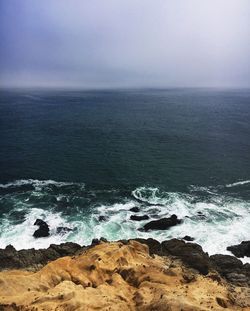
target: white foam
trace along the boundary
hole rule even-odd
[[[194,237],[196,242],[202,246],[204,250],[211,254],[219,253],[230,254],[226,249],[229,245],[239,244],[241,241],[250,239],[250,202],[242,199],[237,199],[217,193],[209,195],[207,200],[202,197],[193,197],[187,194],[161,191],[156,188],[150,188],[142,187],[134,190],[132,194],[136,199],[151,205],[146,205],[132,199],[125,202],[106,205],[104,204],[91,208],[89,212],[79,209],[77,214],[67,216],[51,211],[35,208],[24,202],[20,204],[16,203],[15,209],[26,210],[27,214],[24,222],[17,225],[12,225],[9,219],[5,217],[0,229],[0,247],[2,248],[9,244],[11,244],[18,249],[27,248],[46,248],[52,243],[58,244],[67,241],[72,241],[84,245],[90,244],[93,238],[98,238],[103,237],[109,240],[129,239],[138,237],[147,238],[151,237],[161,241],[171,238],[181,238],[187,235]],[[134,207],[139,207],[140,210],[138,215],[149,215],[151,220],[164,217],[168,217],[172,214],[176,214],[179,218],[183,219],[183,224],[172,227],[168,230],[144,232],[138,231],[149,220],[141,221],[134,221],[130,220],[130,216],[134,213],[129,210]],[[33,238],[33,232],[38,228],[33,225],[37,218],[42,218],[48,223],[51,229],[51,236],[46,238],[41,238],[37,239]],[[56,234],[56,227],[63,226],[78,229],[65,235],[60,235]],[[52,181],[40,181],[32,180],[32,184],[41,185],[55,183],[58,185],[58,182]],[[100,214],[108,218],[102,222],[98,220]],[[72,183],[59,183],[61,185],[70,184]],[[244,257],[243,261],[250,261]],[[202,217],[198,215],[202,212]],[[60,199],[60,195],[56,198]]]
[[[244,185],[250,183],[250,180],[244,180],[246,181],[241,181],[230,184],[227,184],[226,187],[229,188],[233,187],[238,186]]]
[[[7,218],[4,219],[1,227],[0,244],[0,248],[3,248],[10,244],[14,246],[17,250],[22,249],[33,248],[37,249],[42,248],[46,248],[53,243],[58,244],[66,241],[68,235],[63,235],[56,234],[56,228],[60,226],[71,227],[71,224],[67,223],[62,217],[59,213],[54,213],[40,209],[36,208],[32,208],[27,214],[24,222],[16,225],[12,225]],[[50,230],[51,235],[48,237],[35,239],[33,236],[34,231],[39,228],[33,224],[37,218],[43,219],[49,224]]]
[[[28,185],[30,184],[34,186],[36,190],[41,190],[42,187],[50,185],[54,185],[59,187],[63,186],[78,185],[84,187],[85,185],[84,183],[80,183],[64,182],[60,182],[52,180],[46,180],[28,179],[21,179],[15,181],[3,184],[0,184],[0,187],[3,188],[8,188],[18,186]]]

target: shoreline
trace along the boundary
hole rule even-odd
[[[99,239],[93,239],[91,245],[84,246],[71,242],[67,242],[59,244],[51,244],[48,248],[40,249],[28,249],[16,250],[12,245],[8,245],[5,249],[0,249],[0,271],[17,269],[31,271],[37,271],[50,262],[66,256],[73,256],[78,255],[102,243],[121,243],[125,245],[131,241],[135,241],[147,245],[150,255],[167,256],[173,256],[181,260],[183,264],[198,271],[203,275],[207,275],[212,268],[228,281],[237,284],[250,286],[250,264],[242,262],[241,258],[231,255],[220,254],[210,255],[206,252],[205,253],[199,244],[181,239],[171,239],[160,242],[152,238],[145,239],[141,238],[113,241],[108,241],[104,238]],[[237,270],[237,273],[245,275],[243,279],[237,279],[237,275],[229,275],[236,266]],[[248,243],[247,246],[249,248],[250,242],[248,241],[232,247],[230,248],[238,248],[244,243]]]
[[[140,239],[109,242],[104,239],[96,240],[89,246],[83,246],[73,243],[66,243],[59,245],[51,245],[48,249],[38,250],[33,249],[17,251],[10,246],[0,252],[0,310],[4,311],[59,310],[119,310],[145,311],[154,310],[160,311],[173,310],[193,311],[218,310],[250,310],[250,264],[243,265],[240,260],[232,256],[218,254],[210,256],[197,244],[175,239],[165,241],[161,243],[153,239]]]

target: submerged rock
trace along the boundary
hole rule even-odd
[[[130,209],[131,212],[135,212],[136,213],[140,211],[139,207],[134,207]]]
[[[101,215],[98,217],[98,221],[102,222],[103,221],[107,221],[108,219],[108,217],[103,215]]]
[[[57,227],[56,230],[57,235],[58,234],[62,234],[62,235],[67,233],[73,231],[73,229],[66,227]]]
[[[143,228],[145,231],[152,230],[164,230],[168,229],[172,226],[174,226],[181,223],[181,220],[177,218],[177,217],[174,213],[171,217],[167,218],[163,218],[158,220],[150,221],[149,223],[145,224]]]
[[[49,236],[49,232],[50,230],[48,224],[44,221],[40,219],[37,219],[34,224],[35,225],[39,226],[39,230],[38,228],[33,234],[34,237],[36,238],[45,237]]]
[[[147,215],[137,216],[139,215],[132,215],[131,214],[130,219],[136,221],[140,221],[149,219],[149,216]]]
[[[186,241],[194,241],[194,238],[190,236],[187,235],[182,238],[182,239]]]
[[[250,257],[250,241],[242,241],[240,244],[227,247],[227,250],[231,251],[236,257],[241,258],[245,256]]]

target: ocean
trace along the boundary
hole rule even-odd
[[[90,90],[0,89],[0,249],[11,243],[16,249],[48,247],[52,243],[71,241],[85,245],[90,244],[93,238],[103,237],[109,240],[127,239],[136,237],[153,238],[160,240],[191,235],[209,254],[227,253],[226,247],[250,238],[250,89],[191,89],[176,89]],[[148,220],[137,222],[130,219],[133,207],[139,207],[139,215],[148,215],[151,220],[169,216],[175,214],[183,220],[182,224],[173,227],[168,230],[143,232],[139,230]],[[49,223],[51,235],[46,238],[33,238],[33,232],[38,228],[33,225],[38,217]],[[57,232],[57,228],[64,226],[73,230],[68,232]]]

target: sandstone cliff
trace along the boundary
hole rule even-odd
[[[201,270],[202,262],[197,267],[193,267],[192,260],[187,258],[189,250],[187,250],[185,257],[177,254],[160,254],[157,248],[158,242],[151,243],[150,253],[148,246],[137,241],[109,242],[102,242],[92,247],[79,250],[76,255],[63,257],[50,262],[42,268],[36,268],[36,271],[14,270],[5,270],[0,272],[0,310],[85,310],[136,310],[140,311],[163,310],[175,311],[216,310],[250,310],[250,293],[248,284],[227,281],[221,273],[212,266],[212,261],[204,252],[204,263],[209,271]],[[190,243],[179,244],[186,248]]]

